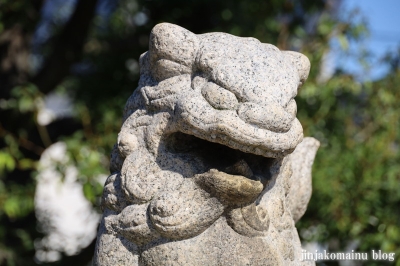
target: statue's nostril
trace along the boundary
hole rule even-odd
[[[254,125],[261,128],[280,133],[286,132],[290,130],[294,117],[290,114],[281,106],[277,103],[270,102],[269,104],[261,105],[254,103],[247,102],[240,105],[237,111],[240,118],[246,122]]]

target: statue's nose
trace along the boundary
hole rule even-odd
[[[289,131],[291,127],[293,119],[295,118],[295,110],[296,108],[294,100],[291,100],[286,108],[284,108],[279,104],[274,102],[270,102],[261,104],[249,102],[245,102],[240,104],[237,110],[239,117],[246,122],[254,125],[258,127],[272,131],[281,133]]]

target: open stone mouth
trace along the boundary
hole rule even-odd
[[[171,152],[183,156],[199,158],[203,164],[205,171],[197,176],[201,179],[200,183],[210,188],[219,190],[218,193],[226,194],[227,198],[242,197],[244,201],[253,200],[257,197],[266,186],[272,178],[271,167],[278,160],[275,158],[269,158],[258,155],[243,152],[239,150],[233,149],[218,143],[210,142],[185,133],[177,132],[169,136],[167,149]]]

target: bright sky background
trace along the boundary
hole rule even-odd
[[[389,51],[396,51],[400,46],[400,0],[343,0],[340,12],[344,14],[350,10],[358,8],[360,12],[369,22],[370,36],[364,43],[366,49],[372,52],[374,56],[370,62],[373,68],[366,74],[354,57],[346,55],[339,56],[333,52],[332,64],[342,67],[347,72],[353,73],[361,80],[378,79],[386,75],[388,68],[378,60]],[[42,14],[44,18],[50,19],[54,14],[54,9],[59,9],[58,20],[64,21],[69,17],[76,0],[54,0],[50,1],[46,1]],[[48,21],[44,21],[38,25],[34,40],[34,50],[36,45],[40,45],[50,37],[51,30]],[[106,20],[110,14],[110,10],[114,9],[116,1],[112,0],[101,0],[97,11],[104,16]],[[36,54],[32,58],[33,67],[37,66],[41,61],[40,54]],[[359,47],[355,45],[350,45],[350,51]]]
[[[362,14],[367,18],[371,35],[365,42],[367,48],[373,52],[376,57],[373,61],[373,67],[371,70],[369,78],[377,79],[383,76],[388,70],[380,63],[378,59],[387,53],[385,52],[397,50],[400,46],[400,0],[383,0],[379,1],[373,0],[344,0],[343,7],[347,10],[359,8]],[[355,63],[348,60],[340,59],[346,62],[336,62],[341,65],[344,63],[346,70],[358,73],[362,71]]]

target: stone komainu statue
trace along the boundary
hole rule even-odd
[[[111,157],[111,176],[107,179],[102,200],[103,216],[98,234],[94,265],[307,265],[301,259],[301,246],[295,223],[304,213],[311,195],[311,168],[319,142],[312,138],[303,138],[302,126],[297,119],[295,97],[298,89],[307,78],[310,65],[309,60],[300,53],[279,50],[273,45],[261,43],[253,38],[243,38],[224,33],[210,33],[198,35],[176,25],[164,23],[154,26],[150,36],[149,51],[140,56],[140,84],[126,103],[124,121]]]

